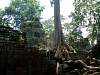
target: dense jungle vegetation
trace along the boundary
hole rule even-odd
[[[74,11],[70,13],[69,17],[71,20],[69,23],[66,18],[61,14],[60,13],[60,0],[50,0],[51,7],[54,8],[54,16],[46,20],[42,20],[41,14],[45,8],[45,7],[40,4],[39,0],[11,0],[10,4],[6,7],[4,9],[0,9],[0,50],[3,50],[3,48],[8,49],[8,55],[6,57],[7,52],[5,52],[5,55],[1,53],[3,55],[0,58],[1,59],[5,61],[7,61],[3,59],[3,57],[6,58],[7,57],[8,63],[6,64],[9,64],[13,67],[15,64],[19,63],[18,65],[23,63],[28,64],[27,68],[28,66],[29,71],[27,75],[31,75],[32,70],[34,70],[34,71],[33,75],[35,73],[35,69],[33,69],[31,68],[35,66],[36,67],[36,73],[38,73],[38,69],[40,72],[40,65],[42,68],[44,67],[47,69],[42,69],[42,71],[41,72],[45,70],[47,71],[48,69],[48,72],[43,73],[43,75],[47,75],[49,71],[49,70],[53,72],[55,73],[56,71],[61,72],[59,71],[64,72],[64,67],[66,67],[66,63],[68,64],[70,62],[66,61],[68,62],[64,61],[66,60],[70,60],[72,55],[72,59],[77,58],[74,56],[79,56],[77,57],[83,61],[73,61],[74,64],[77,64],[80,66],[80,65],[84,67],[85,61],[86,60],[85,58],[91,53],[94,55],[91,58],[91,63],[93,60],[92,58],[94,57],[98,57],[95,60],[99,62],[99,65],[95,64],[98,65],[95,67],[94,64],[96,63],[92,63],[92,68],[91,66],[86,64],[85,66],[86,70],[88,69],[92,70],[91,69],[93,70],[93,74],[95,69],[97,71],[99,69],[98,73],[99,71],[100,73],[100,67],[99,67],[100,63],[100,56],[100,51],[98,51],[100,47],[100,1],[98,0],[74,0],[73,4],[74,8]],[[10,49],[12,50],[16,50],[14,58],[10,56],[9,58],[8,58],[10,51]],[[6,38],[6,41],[9,45],[7,45],[1,44],[2,40],[2,35],[4,35],[3,38]],[[90,71],[86,74],[79,74],[79,71],[80,67],[76,68],[78,69],[78,74],[74,74],[77,75],[89,75]],[[11,43],[7,42],[8,40],[11,42],[16,40],[17,44],[18,45]],[[21,56],[17,56],[17,50],[19,50],[19,54],[22,53],[23,53],[23,55]],[[59,70],[57,62],[59,62],[60,70]],[[70,75],[66,73],[64,74],[60,74],[63,75]],[[83,35],[83,32],[85,34],[85,38]],[[50,71],[50,74],[48,75],[52,75],[52,74]],[[64,57],[61,57],[61,53],[62,55]],[[76,65],[73,65],[76,67],[78,67]],[[18,66],[18,70],[19,68],[21,66]],[[74,67],[72,66],[71,66],[72,69]],[[17,61],[17,63],[15,62],[13,61]],[[14,65],[11,64],[13,62]],[[9,60],[11,63],[8,62]],[[22,68],[25,69],[26,71],[26,68]],[[70,58],[67,57],[71,56],[70,57]],[[88,57],[87,61],[88,59],[90,60]],[[37,65],[34,64],[38,63],[37,64]],[[52,64],[53,66],[53,67],[51,66]],[[81,70],[82,72],[84,71],[82,70]],[[17,43],[20,42],[22,43]],[[49,66],[50,68],[47,67]],[[65,54],[64,52],[65,50]],[[82,56],[82,60],[81,58]],[[31,62],[32,60],[32,64]],[[56,68],[57,66],[57,70]],[[62,70],[61,68],[62,66]]]

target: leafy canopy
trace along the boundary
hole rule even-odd
[[[43,9],[42,5],[41,7],[38,1],[36,0],[12,0],[9,6],[5,8],[5,10],[3,12],[2,16],[8,23],[9,24],[13,26],[14,27],[19,27],[23,21],[33,21],[35,17],[38,18],[40,18],[41,13]]]

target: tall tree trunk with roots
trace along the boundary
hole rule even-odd
[[[54,44],[56,51],[56,57],[58,57],[60,52],[61,52],[60,48],[62,44],[62,30],[60,18],[60,4],[59,0],[54,0],[54,18],[55,32],[55,40]],[[58,75],[58,71],[59,63],[57,61],[56,74]]]
[[[60,18],[60,4],[59,0],[54,0],[54,18],[55,32],[55,47],[56,49],[60,46],[62,45],[62,40],[63,40],[62,36],[63,36],[62,32],[62,28]]]

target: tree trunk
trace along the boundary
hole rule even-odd
[[[56,50],[60,45],[61,47],[62,42],[62,38],[63,34],[62,36],[62,30],[60,18],[60,4],[59,0],[54,0],[54,18],[55,32],[55,46]]]

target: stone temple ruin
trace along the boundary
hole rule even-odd
[[[26,34],[21,32],[17,30],[14,30],[13,28],[5,26],[0,26],[0,74],[3,75],[56,75],[56,61],[53,56],[54,56],[55,52],[54,54],[51,50],[51,52],[46,52],[48,51],[44,50],[39,51],[37,48],[33,47],[28,47],[27,42],[27,40],[25,36]],[[77,52],[77,54],[71,54],[71,58],[73,58],[73,60],[80,59],[86,59],[86,58],[88,54],[87,54],[83,52]],[[60,64],[59,73],[59,75],[63,75],[67,74],[62,73],[62,66],[65,64]]]
[[[2,75],[6,74],[5,75],[11,74],[9,75],[13,75],[15,72],[16,70],[17,72],[17,65],[21,65],[19,64],[23,63],[24,66],[24,63],[22,62],[26,62],[24,61],[25,59],[24,58],[25,54],[25,50],[24,46],[25,48],[24,42],[21,41],[24,41],[20,38],[22,37],[21,34],[22,36],[21,32],[17,31],[18,30],[13,30],[13,28],[8,27],[4,26],[0,26],[0,74]]]
[[[35,48],[31,48],[27,47],[27,41],[26,43],[25,33],[21,33],[21,32],[17,30],[13,30],[13,28],[5,26],[0,26],[0,74],[3,75],[47,75],[48,73],[51,74],[55,75],[56,69],[56,64],[52,65],[54,63],[50,63],[47,58],[46,56],[42,56],[44,55]]]

